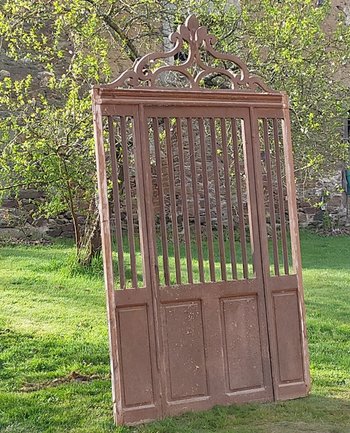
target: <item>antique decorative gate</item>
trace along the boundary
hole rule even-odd
[[[107,294],[114,408],[116,423],[134,423],[192,410],[203,410],[217,404],[288,399],[307,395],[309,378],[295,191],[287,97],[268,88],[259,78],[249,75],[246,67],[236,56],[218,53],[213,47],[215,40],[193,15],[170,36],[175,48],[171,52],[150,54],[142,58],[111,84],[93,88],[93,104],[105,277]]]

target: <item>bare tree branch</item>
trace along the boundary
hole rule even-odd
[[[139,57],[138,51],[135,45],[132,41],[127,35],[110,16],[111,8],[108,13],[105,13],[100,10],[97,5],[93,0],[84,0],[92,6],[99,17],[105,24],[109,30],[109,32],[113,38],[117,42],[122,42],[122,46],[126,48],[126,52],[131,60],[134,61]],[[113,36],[111,29],[115,35]]]

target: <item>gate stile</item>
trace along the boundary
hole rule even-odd
[[[175,46],[170,52],[145,55],[111,84],[95,87],[93,91],[93,106],[105,278],[107,298],[114,414],[117,424],[131,424],[189,411],[207,409],[218,404],[278,400],[306,396],[310,386],[299,244],[288,103],[286,95],[270,90],[259,78],[249,75],[246,66],[235,56],[217,52],[213,47],[216,39],[191,15],[170,37]],[[180,53],[185,54],[183,62],[173,60]],[[165,59],[170,59],[170,65],[159,64]],[[211,58],[215,60],[213,64],[205,64]]]

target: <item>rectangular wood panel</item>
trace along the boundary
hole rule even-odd
[[[301,339],[300,321],[297,292],[273,293],[273,299],[275,315],[275,319],[277,346],[279,366],[279,374],[281,382],[303,381],[303,361]]]
[[[205,361],[202,309],[200,300],[191,302],[183,302],[176,304],[164,305],[164,311],[165,341],[167,346],[168,380],[169,387],[168,392],[168,398],[171,400],[179,400],[187,398],[203,396],[207,394],[207,375]]]
[[[223,336],[227,368],[227,391],[233,392],[245,389],[260,388],[264,384],[259,326],[257,300],[256,296],[246,296],[248,297],[230,298],[221,300],[223,327]]]
[[[151,359],[148,326],[148,320],[147,305],[142,305],[133,307],[119,308],[118,311],[121,357],[122,366],[123,390],[124,403],[126,407],[152,404],[154,399],[153,394]]]

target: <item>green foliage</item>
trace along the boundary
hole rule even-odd
[[[328,0],[322,7],[316,8],[313,0],[264,0],[257,2],[241,0],[239,8],[230,2],[220,0],[160,1],[150,0],[121,2],[113,0],[58,0],[52,1],[6,0],[0,3],[0,50],[9,57],[37,67],[45,73],[40,80],[33,74],[22,80],[6,78],[0,83],[0,108],[8,115],[0,118],[0,161],[2,193],[16,192],[23,187],[41,188],[46,193],[46,201],[39,211],[47,216],[68,210],[72,214],[76,227],[76,244],[83,245],[82,234],[91,232],[80,226],[77,215],[89,216],[89,224],[95,220],[95,174],[89,91],[93,84],[108,81],[138,57],[162,45],[164,35],[181,23],[189,12],[194,12],[218,39],[218,48],[241,56],[252,71],[262,76],[271,87],[288,92],[291,101],[296,170],[299,181],[329,171],[339,161],[346,160],[348,149],[341,137],[342,119],[346,117],[350,106],[349,91],[341,79],[349,65],[350,51],[350,32],[341,15],[336,15]],[[331,19],[336,23],[332,26],[328,25]]]
[[[0,248],[0,383],[0,431],[5,433],[108,433],[295,433],[299,432],[322,433],[349,433],[350,417],[350,361],[349,288],[350,282],[348,249],[349,237],[323,237],[301,232],[307,316],[307,327],[311,361],[312,387],[311,397],[277,404],[251,404],[224,408],[219,407],[204,413],[191,413],[143,426],[127,428],[113,427],[110,372],[104,290],[101,275],[82,274],[71,276],[71,258],[74,253],[73,244],[61,243],[50,246],[21,246]],[[74,380],[73,372],[90,380]]]
[[[189,10],[193,11],[200,17],[200,22],[207,25],[211,32],[216,35],[220,49],[236,54],[247,63],[249,70],[261,76],[274,89],[287,92],[290,98],[296,173],[299,181],[330,172],[341,162],[347,161],[349,152],[348,143],[343,142],[342,131],[344,119],[348,117],[350,105],[350,93],[347,79],[350,63],[350,28],[344,22],[344,14],[337,9],[331,8],[331,2],[327,1],[320,7],[315,7],[315,0],[264,0],[256,2],[248,0],[241,0],[239,8],[225,1],[199,2],[190,2]],[[182,7],[177,3],[177,21],[182,22],[187,13],[185,1]]]
[[[18,61],[36,64],[42,71],[41,77],[29,75],[23,80],[4,79],[0,84],[0,105],[8,114],[0,120],[0,167],[2,175],[2,195],[19,192],[21,188],[36,188],[44,192],[46,199],[44,203],[39,203],[38,214],[50,217],[62,212],[69,211],[73,219],[76,243],[79,252],[88,250],[86,243],[90,241],[93,228],[86,225],[96,225],[95,186],[95,170],[93,136],[92,130],[90,89],[93,84],[108,79],[111,70],[107,61],[108,43],[99,32],[100,23],[95,14],[81,8],[79,1],[74,2],[16,1],[3,3],[0,18],[0,30],[6,55]],[[81,227],[83,220],[86,227]]]
[[[342,15],[331,17],[331,12],[330,2],[326,2],[322,7],[316,8],[314,0],[289,0],[281,2],[270,0],[258,2],[244,1],[242,7],[242,33],[247,52],[246,60],[251,67],[263,76],[272,87],[288,93],[292,107],[293,137],[298,173],[303,168],[302,176],[317,175],[321,172],[332,170],[334,162],[347,160],[347,144],[342,141],[342,121],[347,117],[350,104],[348,86],[346,82],[347,70],[349,66],[349,47],[350,35],[349,28],[344,24]],[[333,18],[334,25],[329,24]]]

